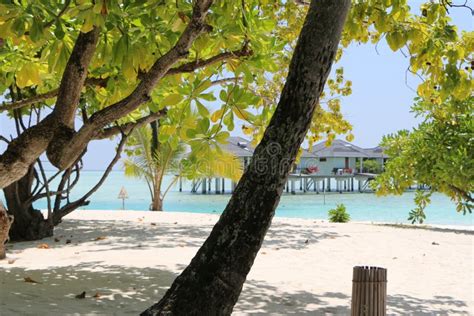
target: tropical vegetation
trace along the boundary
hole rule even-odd
[[[332,209],[328,211],[329,222],[336,223],[345,223],[350,221],[350,216],[348,212],[347,213],[346,208],[344,204],[337,204],[336,208]]]

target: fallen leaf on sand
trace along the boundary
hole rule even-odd
[[[80,299],[84,299],[86,297],[86,293],[84,290],[83,292],[75,296],[75,298]]]
[[[8,262],[8,264],[12,264],[17,260],[15,259],[9,259]]]
[[[438,245],[440,244],[436,242],[432,242],[432,245]]]
[[[262,255],[265,255],[267,253],[265,252],[261,252]]]
[[[178,224],[178,222],[174,222],[174,224]]]
[[[101,296],[102,295],[98,292],[96,292],[93,296],[93,298],[100,298]]]
[[[34,283],[39,284],[40,282],[34,280],[30,277],[24,277],[24,282],[30,283]]]
[[[308,244],[309,242],[309,240],[308,239],[303,243]]]
[[[151,223],[152,226],[156,226],[156,223]]]
[[[105,236],[100,236],[96,238],[95,237],[94,241],[98,241],[107,239],[107,237]]]
[[[61,240],[58,238],[54,238],[55,243],[56,242],[59,242]]]
[[[50,248],[48,244],[44,243],[40,244],[37,246],[37,248],[42,249],[48,249]]]
[[[67,239],[66,242],[66,244],[70,244],[72,241],[69,239]]]

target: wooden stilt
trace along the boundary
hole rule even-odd
[[[215,178],[215,194],[219,194],[221,193],[220,184],[220,180],[219,178]]]
[[[206,178],[203,178],[202,181],[201,186],[202,184],[202,194],[207,194],[207,182]]]

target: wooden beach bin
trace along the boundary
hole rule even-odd
[[[355,266],[353,270],[352,299],[351,310],[351,316],[386,316],[387,287],[387,272],[386,268],[362,266]]]

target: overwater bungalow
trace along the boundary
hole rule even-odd
[[[340,192],[347,191],[354,191],[355,188],[360,191],[367,189],[367,184],[376,175],[364,172],[364,161],[371,160],[376,160],[382,166],[388,157],[383,153],[383,149],[379,147],[369,148],[366,149],[342,140],[335,139],[330,146],[326,146],[326,142],[321,142],[313,146],[310,151],[304,148],[299,160],[295,165],[289,177],[286,191],[294,194],[298,189],[302,192],[314,191],[315,193],[334,191]],[[230,136],[226,144],[221,145],[222,150],[226,151],[232,154],[240,160],[244,169],[248,166],[253,155],[255,148],[250,141],[244,138],[236,136]],[[225,186],[226,180],[221,178],[213,179],[200,179],[193,182],[192,191],[195,193],[199,191],[206,193],[213,191],[216,193],[225,193]],[[231,182],[231,193],[236,184]]]

